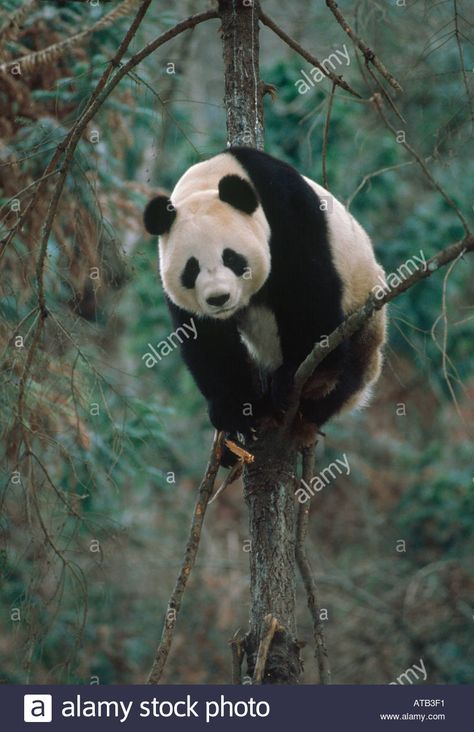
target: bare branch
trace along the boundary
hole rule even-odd
[[[370,317],[375,311],[380,309],[387,303],[420,281],[429,277],[436,271],[466,252],[474,252],[474,235],[470,234],[463,239],[449,246],[427,260],[425,268],[417,270],[397,286],[386,290],[383,296],[376,298],[374,292],[370,294],[363,306],[346,318],[329,336],[323,347],[319,342],[315,346],[299,367],[295,375],[294,386],[291,401],[291,405],[285,417],[285,425],[289,427],[297,411],[300,397],[303,387],[321,361],[341,343],[358,330]]]
[[[459,17],[457,4],[457,0],[453,0],[454,12],[454,20],[456,44],[457,44],[462,74],[470,111],[471,119],[471,123],[474,124],[474,105],[468,80],[464,60],[464,55],[461,40],[461,34],[459,26]]]
[[[209,501],[209,504],[211,504],[216,500],[219,495],[221,495],[226,488],[233,483],[241,476],[243,467],[243,462],[239,461],[230,469],[227,475],[222,483],[215,493]]]
[[[38,0],[27,0],[21,7],[10,15],[7,22],[0,30],[0,51],[6,42],[16,39],[21,25],[28,14],[31,13]]]
[[[51,65],[57,61],[67,50],[83,41],[89,35],[117,21],[117,19],[128,14],[136,4],[136,0],[123,0],[123,2],[97,21],[94,25],[81,31],[76,34],[48,47],[13,60],[0,64],[0,73],[8,73],[12,67],[16,66],[21,68],[22,73],[36,71],[39,67]]]
[[[24,403],[26,386],[36,349],[39,343],[45,316],[44,313],[39,312],[35,324],[35,328],[32,340],[26,359],[22,374],[20,378],[18,396],[18,420],[25,444],[29,450],[31,449],[24,421]],[[21,449],[19,444],[18,450]]]
[[[389,166],[383,167],[370,173],[366,174],[353,192],[346,201],[346,208],[349,210],[352,203],[354,199],[358,194],[370,180],[384,173],[399,169],[399,168],[414,164],[415,160],[405,161],[405,162]],[[427,158],[428,161],[431,158]]]
[[[271,18],[261,11],[259,16],[261,21],[268,27],[288,45],[307,61],[317,68],[327,77],[332,80],[334,84],[349,92],[359,99],[362,96],[356,92],[341,76],[338,76],[331,71],[326,69],[316,57],[304,49],[301,45],[278,26]]]
[[[33,181],[22,189],[16,192],[15,195],[5,201],[0,207],[0,211],[7,209],[14,200],[28,191],[33,187],[38,185],[51,176],[55,175],[60,171],[55,170],[47,174],[43,174],[40,178]],[[10,211],[6,214],[10,213]]]
[[[43,179],[54,169],[65,151],[72,154],[85,128],[120,81],[145,58],[152,53],[159,47],[184,31],[194,27],[204,21],[218,17],[217,12],[212,10],[194,15],[180,22],[157,38],[131,57],[128,62],[119,68],[119,64],[147,9],[152,0],[144,0],[130,28],[110,64],[99,81],[86,106],[85,110],[81,116],[75,123],[63,141],[57,147],[56,151],[44,172]],[[22,226],[29,212],[34,206],[43,187],[44,180],[38,184],[34,194],[13,228],[2,242],[4,247],[8,246],[15,234]],[[114,69],[118,69],[115,74],[108,85],[106,85]]]
[[[367,64],[372,63],[393,88],[398,91],[403,91],[400,84],[386,68],[380,59],[376,55],[374,51],[361,39],[357,35],[347,22],[339,9],[335,0],[326,0],[326,4],[333,14],[338,22],[354,43],[362,52],[366,60]]]
[[[239,686],[242,682],[241,670],[244,653],[242,638],[239,638],[240,628],[229,643],[232,654],[232,683]]]
[[[182,564],[172,593],[169,600],[161,637],[147,682],[149,684],[158,684],[166,664],[173,639],[178,615],[180,610],[183,596],[197,556],[204,518],[219,467],[222,453],[222,446],[223,432],[215,432],[213,444],[209,460],[204,477],[201,483],[193,514],[189,535]]]
[[[305,545],[309,514],[310,500],[300,504],[297,521],[295,553],[297,563],[304,585],[307,597],[307,602],[313,622],[313,634],[315,646],[315,655],[319,672],[320,683],[326,685],[331,683],[331,675],[327,650],[317,597],[318,593],[311,566],[306,554]],[[302,452],[303,458],[302,477],[309,485],[312,477],[315,455],[315,445],[304,448]]]
[[[434,342],[441,353],[442,359],[442,369],[444,378],[454,405],[460,419],[466,430],[468,436],[472,439],[473,435],[470,432],[469,427],[459,405],[457,397],[452,384],[451,376],[448,370],[448,365],[454,371],[453,375],[460,384],[464,388],[458,374],[455,366],[451,361],[448,355],[448,334],[449,328],[447,304],[447,286],[450,275],[452,271],[462,256],[462,252],[456,259],[452,261],[444,276],[442,290],[442,309],[440,314],[434,323],[431,329],[431,335]],[[442,321],[443,326],[442,341],[441,345],[436,338],[436,328],[439,321]]]
[[[465,218],[458,207],[452,199],[435,179],[428,168],[425,161],[411,145],[404,139],[400,142],[406,150],[414,157],[422,169],[425,175],[431,183],[442,196],[448,204],[455,212],[462,223],[467,235],[469,235],[470,231]],[[380,93],[374,93],[372,100],[381,118],[387,127],[397,139],[398,133],[386,116],[383,107]]]
[[[327,148],[331,115],[333,102],[334,98],[335,88],[335,84],[333,84],[330,95],[323,133],[322,154],[322,183],[325,188],[328,188],[327,169]]]

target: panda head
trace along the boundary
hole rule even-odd
[[[176,305],[199,316],[226,319],[248,305],[251,298],[263,285],[270,273],[269,227],[255,192],[250,183],[237,175],[227,175],[220,179],[217,189],[195,186],[175,207],[170,198],[160,195],[149,202],[144,213],[144,224],[148,232],[159,236],[160,273],[166,293]]]

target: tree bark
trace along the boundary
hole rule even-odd
[[[251,546],[250,557],[250,607],[249,630],[242,644],[247,663],[247,674],[258,683],[298,683],[302,668],[296,635],[295,556],[296,513],[294,497],[294,478],[296,466],[297,449],[288,432],[282,429],[269,428],[248,448],[255,455],[255,461],[247,466],[244,474],[245,496],[248,507]],[[222,35],[225,81],[225,103],[227,118],[228,144],[252,146],[262,150],[264,138],[262,88],[259,78],[259,9],[256,0],[219,0],[219,12],[222,22]],[[264,655],[264,672],[255,674],[255,666],[260,649],[260,664]],[[269,644],[266,634],[274,618],[278,624]]]
[[[227,119],[227,137],[228,145],[243,145],[263,149],[264,137],[262,93],[259,75],[259,28],[257,0],[219,0],[219,14],[221,19],[225,83],[224,101]]]
[[[297,451],[291,437],[280,429],[271,429],[264,433],[251,449],[256,460],[247,466],[244,476],[245,496],[249,511],[249,522],[251,543],[250,560],[250,627],[243,645],[246,654],[248,675],[254,677],[256,658],[265,633],[265,618],[270,614],[279,624],[268,653],[262,683],[298,684],[302,668],[299,645],[296,636],[296,599],[295,582],[296,568],[295,553],[296,515],[294,491]]]

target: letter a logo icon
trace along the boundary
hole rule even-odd
[[[48,694],[24,694],[24,722],[28,723],[33,722],[52,722],[52,695]]]

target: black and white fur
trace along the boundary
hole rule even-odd
[[[285,408],[295,371],[316,342],[333,331],[347,315],[361,305],[384,272],[376,262],[369,237],[342,204],[321,186],[306,178],[289,165],[255,149],[235,147],[190,168],[178,182],[169,199],[161,195],[151,200],[143,215],[147,232],[159,235],[160,272],[175,328],[196,316],[197,338],[182,341],[182,354],[208,404],[211,421],[217,429],[247,433],[257,420]],[[363,405],[380,373],[386,330],[384,310],[377,312],[361,330],[336,349],[319,365],[303,395],[301,409],[304,419],[319,426],[341,410]]]

